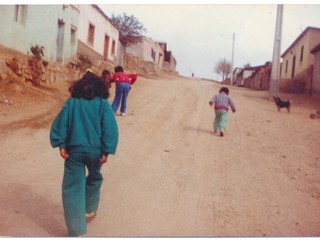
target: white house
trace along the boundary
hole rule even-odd
[[[0,38],[0,44],[8,48],[14,49],[24,54],[30,53],[30,48],[36,45],[44,47],[44,59],[51,61],[64,63],[76,56],[77,46],[78,23],[79,11],[77,5],[0,5],[0,17],[1,15],[0,26],[1,31]]]
[[[79,21],[78,48],[77,52],[80,54],[87,55],[94,59],[106,61],[110,61],[115,64],[117,59],[118,53],[118,48],[120,48],[119,36],[119,32],[112,24],[110,20],[100,8],[96,5],[92,5],[81,4],[79,7],[80,13],[79,17]]]

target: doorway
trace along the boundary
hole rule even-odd
[[[108,60],[109,48],[110,37],[107,35],[105,35],[104,48],[104,61],[107,61]]]
[[[65,24],[63,20],[59,19],[58,22],[58,28],[57,45],[57,52],[56,61],[61,63],[63,62],[63,58],[64,42],[64,38]]]
[[[293,79],[295,75],[295,68],[296,56],[293,57],[292,69],[291,78]]]

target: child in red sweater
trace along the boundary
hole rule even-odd
[[[118,109],[120,104],[121,104],[120,111],[120,115],[124,117],[126,110],[127,99],[130,89],[131,91],[131,85],[134,84],[137,79],[137,74],[132,74],[134,73],[128,74],[124,73],[122,66],[118,66],[114,68],[115,72],[115,73],[109,77],[110,80],[116,84],[115,96],[111,106],[113,110],[114,113],[116,113]]]

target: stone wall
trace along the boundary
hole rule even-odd
[[[29,55],[18,53],[11,49],[4,49],[0,48],[0,80],[8,79],[13,74],[24,82],[33,84],[33,78],[35,77],[34,68],[36,68],[39,80],[40,78],[40,85],[43,83],[49,84],[57,82],[78,80],[84,73],[84,69],[80,70],[77,66],[78,59],[71,61],[66,64],[62,64],[55,62],[46,62],[46,64],[39,64],[38,67],[31,67],[29,63],[31,56]],[[157,77],[166,74],[179,74],[176,72],[169,72],[165,71],[152,62],[143,61],[142,58],[126,55],[123,65],[125,72],[134,72],[141,76],[150,77]],[[112,73],[114,70],[115,64],[109,61],[96,60],[92,60],[91,70],[95,73],[100,76],[103,70],[106,69]]]
[[[126,55],[125,60],[125,64],[124,69],[125,67],[125,72],[134,72],[138,74],[139,75],[147,77],[160,76],[167,73],[170,74],[177,74],[177,73],[172,71],[170,72],[165,70],[154,63],[149,61],[143,61],[142,57],[139,57],[131,55]]]
[[[306,82],[303,80],[285,79],[281,79],[279,82],[279,92],[288,93],[305,93]]]

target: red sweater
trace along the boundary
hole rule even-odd
[[[117,72],[115,73],[108,78],[111,80],[111,81],[116,83],[117,84],[122,83],[120,82],[125,82],[131,84],[131,85],[134,84],[137,79],[137,74],[129,73],[131,74],[126,74],[122,72]]]

